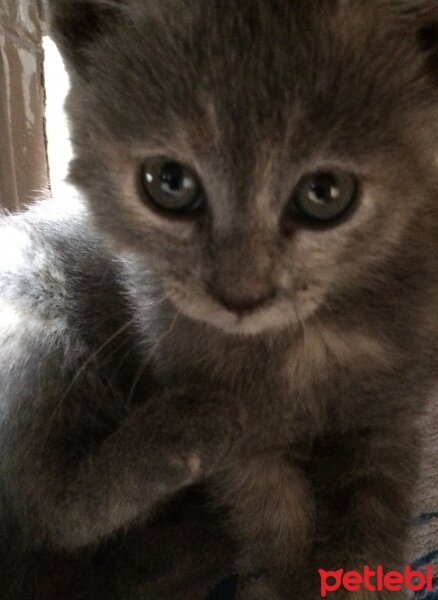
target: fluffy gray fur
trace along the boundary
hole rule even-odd
[[[239,554],[238,564],[265,569],[258,600],[319,597],[318,568],[401,567],[417,470],[417,419],[437,382],[438,202],[437,10],[435,1],[367,0],[49,0],[51,29],[69,68],[72,84],[68,105],[75,154],[70,177],[80,196],[40,203],[22,215],[3,217],[0,236],[0,476],[2,599],[17,600],[60,598],[165,598],[165,592],[145,587],[147,567],[166,535],[168,513],[192,499],[212,534],[185,546],[173,563],[177,571],[187,556],[214,554],[218,572]],[[335,226],[315,229],[290,220],[286,207],[301,175],[330,165],[358,174],[361,198],[355,211]],[[198,172],[208,196],[207,211],[190,219],[172,219],[151,209],[138,183],[142,161],[155,154],[183,162]],[[234,540],[227,540],[216,523],[222,519]],[[135,562],[144,557],[138,570],[130,571],[127,556]],[[170,597],[183,598],[185,582]]]

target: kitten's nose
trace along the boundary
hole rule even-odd
[[[265,232],[260,232],[247,224],[246,227],[237,224],[233,230],[226,235],[217,235],[212,241],[209,255],[210,261],[206,281],[209,291],[215,299],[231,312],[239,316],[250,314],[264,306],[275,296],[276,289],[274,277],[274,253],[270,239],[266,240]]]
[[[252,313],[266,304],[274,297],[274,292],[271,290],[267,290],[265,286],[261,285],[254,285],[244,290],[227,291],[215,289],[211,290],[215,298],[228,310],[240,316],[243,316]]]

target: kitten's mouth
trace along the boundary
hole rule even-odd
[[[277,297],[273,294],[250,302],[230,302],[207,293],[199,293],[188,292],[179,284],[166,285],[166,294],[174,306],[184,315],[194,320],[208,324],[226,333],[238,335],[253,335],[287,326],[295,322],[294,313],[289,301]]]

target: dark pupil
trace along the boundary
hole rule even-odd
[[[180,190],[183,184],[184,178],[184,174],[182,168],[178,165],[174,163],[169,163],[162,170],[160,178],[162,183],[167,185],[170,190],[175,192]]]
[[[311,184],[310,189],[314,194],[320,201],[329,202],[333,199],[333,194],[336,187],[336,183],[334,179],[331,175],[326,174],[318,176]]]

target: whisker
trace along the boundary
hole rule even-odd
[[[66,389],[55,405],[47,424],[47,435],[46,440],[48,439],[51,429],[56,418],[59,414],[60,409],[72,388],[79,378],[94,359],[112,342],[125,332],[132,324],[135,319],[132,318],[127,322],[114,333],[108,337],[106,341],[95,351],[91,355],[79,368],[74,375]]]
[[[175,315],[171,322],[170,326],[159,339],[155,341],[150,349],[146,354],[144,358],[141,362],[132,383],[126,402],[128,407],[131,403],[136,389],[151,359],[152,355],[155,350],[170,334],[173,330],[175,326],[177,320],[179,316],[179,311],[176,310]]]
[[[67,395],[72,388],[74,384],[83,372],[92,361],[96,359],[99,354],[112,342],[125,332],[134,322],[134,318],[131,319],[110,336],[107,339],[97,350],[93,352],[87,360],[83,363],[74,376],[66,390],[63,396],[63,399]]]

